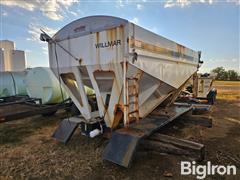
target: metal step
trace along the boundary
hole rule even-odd
[[[128,95],[127,102],[128,100],[127,104],[130,109],[130,105],[134,105],[133,109],[132,107],[131,109],[131,113],[130,111],[127,115],[128,120],[126,121],[130,122],[131,121],[129,120],[134,118],[138,123],[139,118],[138,103],[138,98],[139,94],[138,89],[139,91],[138,86],[138,80],[140,80],[136,77],[128,77],[127,79],[128,81],[133,80],[133,82],[130,86],[128,82],[127,85],[128,90],[131,90]]]
[[[138,94],[136,93],[134,94],[130,94],[127,96],[132,97],[138,97]]]
[[[130,89],[131,88],[135,89],[136,87],[136,85],[129,85],[128,88]]]
[[[135,77],[127,77],[127,80],[133,80],[137,81],[139,79]]]
[[[110,161],[117,164],[125,167],[129,167],[133,158],[134,153],[139,142],[142,136],[142,133],[137,134],[135,130],[130,131],[132,130],[122,129],[120,129],[113,133],[113,134],[109,143],[105,149],[104,152],[103,159],[106,160]]]
[[[74,132],[78,126],[80,122],[75,119],[77,118],[68,118],[70,119],[65,119],[59,124],[58,128],[57,128],[52,136],[54,138],[58,141],[59,141],[65,144],[69,141],[72,136]]]
[[[137,104],[137,102],[135,101],[133,101],[128,103],[130,104],[128,105],[133,104]]]
[[[134,111],[127,113],[130,114],[137,113],[138,111],[139,110],[134,110]]]

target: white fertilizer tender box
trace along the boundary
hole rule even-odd
[[[57,32],[51,39],[47,39],[49,47],[49,58],[50,66],[56,76],[61,78],[62,84],[79,110],[86,121],[89,122],[98,117],[104,119],[106,126],[110,128],[115,128],[123,120],[125,128],[132,121],[140,121],[155,109],[158,105],[167,106],[174,102],[184,86],[189,79],[198,69],[200,61],[200,53],[147,30],[121,18],[106,16],[92,16],[79,19],[70,23]],[[92,88],[95,92],[98,107],[98,111],[92,112],[89,103],[88,97],[84,90],[84,86]]]

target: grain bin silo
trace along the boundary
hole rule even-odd
[[[0,40],[0,71],[5,71],[18,72],[24,71],[26,68],[25,56],[25,52],[21,50],[16,50],[15,48],[15,44],[13,41],[5,40]]]

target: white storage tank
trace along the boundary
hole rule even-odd
[[[63,97],[62,99],[61,89],[58,80],[49,68],[43,67],[35,67],[37,68],[30,69],[27,74],[25,81],[27,92],[30,97],[39,98],[41,98],[43,104],[52,104],[59,103],[68,98],[68,96],[62,87]]]
[[[25,77],[27,72],[0,72],[0,97],[12,96],[17,95],[27,95],[26,88],[24,82]]]

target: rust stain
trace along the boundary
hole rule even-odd
[[[114,37],[114,33],[115,29],[110,29],[110,41],[114,41],[115,40]]]
[[[96,63],[99,64],[100,64],[100,48],[96,48]],[[96,43],[99,43],[100,39],[100,35],[99,32],[96,32]]]
[[[129,39],[129,44],[130,48],[134,48],[135,46],[135,40],[133,36]]]
[[[140,69],[139,68],[139,73],[137,73],[138,77],[138,81],[140,81],[144,73],[144,71]]]
[[[117,86],[117,88],[120,88],[118,89],[120,92],[118,98],[118,104],[115,105],[114,110],[114,114],[115,114],[113,122],[111,128],[115,128],[120,122],[122,120],[123,120],[124,105],[122,104],[120,104],[120,100],[122,93],[122,88],[118,87],[118,83]]]
[[[118,52],[119,48],[117,46],[116,49],[116,62],[117,64],[119,60],[118,55],[119,57]],[[115,29],[115,39],[119,39],[118,38],[119,33],[118,35],[118,29],[116,27]]]
[[[117,109],[115,113],[114,111],[114,117],[113,122],[111,126],[111,128],[116,128],[120,122],[123,118],[123,111],[122,111],[118,108],[118,104],[116,104],[115,107]]]
[[[119,60],[118,59],[118,48],[116,48],[116,62],[117,64]]]
[[[109,72],[113,73],[114,78],[115,78],[115,74],[113,70],[106,70],[108,71],[104,70],[98,69],[94,71],[93,70],[93,75],[96,81],[96,73],[102,73],[106,72],[109,73]]]
[[[121,43],[122,41],[121,46],[121,58],[124,58],[124,43],[125,45],[124,36],[124,26],[122,25],[121,24],[119,28],[119,32],[121,35]]]
[[[96,42],[99,43],[99,32],[96,32]]]
[[[183,45],[177,44],[177,51],[181,57],[182,57],[185,52],[185,47]]]
[[[107,41],[112,42],[116,41],[117,39],[117,35],[116,37],[117,33],[117,28],[112,28],[114,29],[110,29],[106,30]],[[113,46],[109,46],[108,49],[112,49],[112,51],[114,47]]]
[[[185,49],[187,49],[183,46],[179,44],[177,44],[177,52],[176,52],[172,50],[151,44],[135,39],[132,36],[129,40],[129,46],[132,48],[136,48],[149,51],[154,53],[170,56],[184,57],[183,56],[185,53]]]

